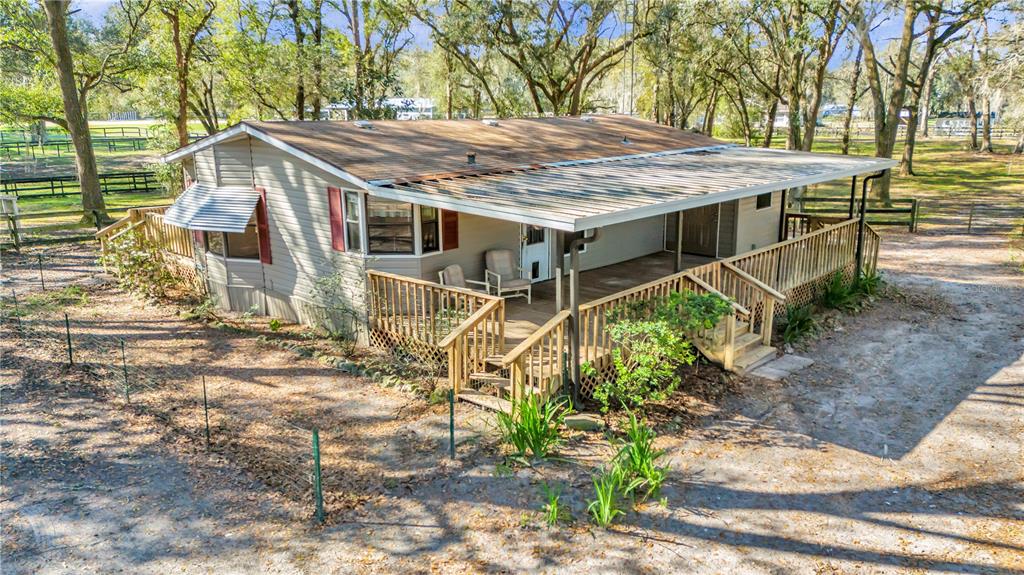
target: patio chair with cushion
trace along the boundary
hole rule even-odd
[[[485,290],[489,292],[488,284],[485,281],[471,280],[466,279],[463,270],[459,264],[453,264],[446,267],[439,272],[439,280],[442,285],[452,287],[470,289]],[[469,284],[474,284],[480,286],[480,288],[471,287]]]
[[[517,264],[514,252],[510,250],[492,250],[485,253],[486,268],[485,273],[489,291],[493,290],[500,297],[517,297],[527,297],[528,304],[532,303],[532,283],[530,279],[521,278],[522,268]]]

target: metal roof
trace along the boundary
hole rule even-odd
[[[371,194],[400,200],[569,231],[579,231],[780,190],[794,188],[891,168],[899,163],[889,159],[779,150],[722,145],[702,148],[550,164],[479,175],[465,175],[412,182],[381,183],[370,188]]]
[[[253,189],[241,187],[220,187],[202,183],[195,183],[182,194],[164,213],[165,223],[189,229],[235,233],[244,232],[260,197],[259,193]]]

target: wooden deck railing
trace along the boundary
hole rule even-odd
[[[534,389],[544,397],[554,394],[563,384],[563,371],[567,361],[568,339],[570,312],[562,309],[530,336],[504,355],[501,361],[502,366],[509,369],[512,399],[519,399],[527,389]]]
[[[797,212],[789,212],[785,214],[785,239],[792,239],[798,237],[834,224],[843,222],[846,218],[835,216],[826,216]]]
[[[461,392],[462,384],[469,381],[471,373],[484,371],[488,358],[499,357],[504,348],[504,300],[496,299],[487,302],[472,315],[456,327],[436,345],[447,353],[449,381],[453,391],[457,394]]]
[[[194,258],[193,240],[189,230],[165,223],[161,212],[151,211],[143,214],[144,220],[144,231],[146,239],[161,249],[186,258]]]

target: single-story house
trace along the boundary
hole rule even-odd
[[[599,296],[696,265],[766,249],[787,238],[786,190],[888,169],[895,163],[884,159],[742,147],[625,115],[494,120],[243,122],[164,155],[163,162],[181,162],[186,175],[186,190],[164,214],[164,222],[194,231],[196,266],[220,307],[252,311],[300,322],[312,321],[309,310],[319,305],[317,283],[330,276],[341,290],[334,293],[364,321],[373,312],[367,273],[389,274],[436,285],[443,269],[457,263],[466,279],[484,280],[488,251],[511,250],[537,295],[558,288],[553,299],[535,298],[527,306],[536,313],[524,329],[528,333],[564,307],[562,278],[566,271],[577,273],[570,300],[578,309],[580,297]]]

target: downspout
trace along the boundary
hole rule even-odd
[[[780,219],[778,228],[777,241],[780,242],[785,241],[788,237],[787,210],[787,195],[788,189],[784,189],[781,191],[780,212]]]
[[[868,183],[872,180],[880,178],[886,174],[889,170],[887,169],[866,177],[862,181],[862,191],[860,207],[860,215],[858,223],[858,230],[856,254],[856,277],[858,278],[862,275],[864,233],[866,222],[866,207]]]
[[[592,243],[598,239],[600,234],[600,228],[594,228],[594,234],[590,237],[576,237],[569,244],[570,256],[570,296],[569,307],[570,311],[569,338],[570,363],[573,401],[575,405],[579,405],[581,355],[580,351],[579,308],[580,304],[579,297],[579,247]]]

